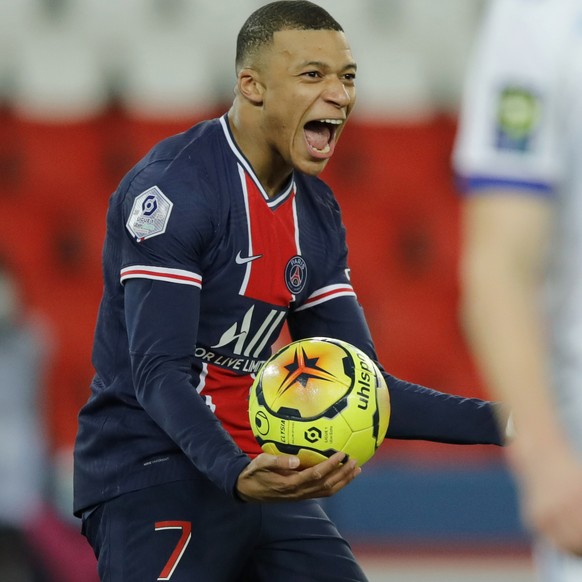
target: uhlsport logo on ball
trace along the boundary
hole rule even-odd
[[[389,424],[390,406],[388,387],[376,364],[362,351],[346,342],[330,338],[306,338],[289,344],[278,351],[260,369],[251,388],[249,404],[249,415],[252,431],[264,451],[273,454],[293,454],[300,458],[302,466],[311,466],[340,451],[357,460],[360,466],[369,460],[383,441]]]

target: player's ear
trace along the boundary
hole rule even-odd
[[[255,105],[262,105],[263,101],[264,86],[260,81],[259,73],[256,70],[248,68],[244,68],[239,71],[237,81],[237,88],[240,95]]]

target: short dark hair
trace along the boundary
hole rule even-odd
[[[279,0],[265,5],[253,12],[243,25],[237,37],[236,56],[236,70],[239,71],[245,64],[247,57],[255,52],[260,47],[273,41],[273,33],[284,30],[330,30],[343,32],[343,28],[325,9],[307,0]]]

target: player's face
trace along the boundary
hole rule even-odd
[[[316,175],[322,171],[334,152],[336,144],[355,102],[355,80],[356,66],[344,33],[325,30],[287,30],[275,33],[272,45],[268,48],[261,69],[261,80],[264,90],[262,108],[262,131],[268,146],[289,165],[309,174]]]

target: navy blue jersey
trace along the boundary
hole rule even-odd
[[[222,490],[232,495],[239,472],[260,449],[252,435],[247,414],[248,393],[254,373],[269,356],[286,320],[293,339],[325,335],[349,341],[376,359],[373,343],[349,277],[346,240],[339,207],[330,189],[319,179],[295,171],[282,191],[270,199],[232,137],[226,116],[198,125],[157,145],[124,179],[110,201],[103,257],[104,289],[95,335],[93,362],[96,371],[90,399],[81,411],[75,451],[75,513],[122,493],[203,473]],[[391,394],[392,414],[388,437],[475,443],[500,443],[491,403],[455,397],[402,381],[384,372]]]

